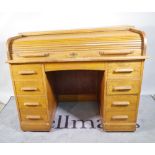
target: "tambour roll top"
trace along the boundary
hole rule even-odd
[[[50,62],[73,61],[94,61],[98,60],[105,61],[129,59],[130,60],[141,59],[145,59],[145,44],[146,40],[143,32],[138,30],[133,27],[116,27],[112,28],[89,29],[77,30],[57,31],[22,33],[15,37],[10,38],[8,41],[8,48],[9,54],[8,52],[9,63],[36,62],[42,62],[46,61]]]

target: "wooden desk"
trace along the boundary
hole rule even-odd
[[[79,30],[55,31],[42,32],[21,33],[17,36],[13,37],[8,40],[8,62],[10,66],[13,84],[21,127],[25,131],[49,131],[50,129],[58,101],[97,101],[100,105],[101,117],[103,121],[103,126],[105,131],[134,131],[136,128],[136,123],[138,108],[141,86],[144,60],[146,59],[146,39],[143,32],[132,27],[116,27],[112,28],[87,29]]]

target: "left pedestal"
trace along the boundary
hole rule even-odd
[[[53,120],[56,107],[56,101],[53,92],[52,87],[48,86],[50,85],[45,73],[43,64],[12,64],[14,65],[10,65],[14,89],[18,111],[20,122],[21,127],[23,131],[48,131],[51,129],[51,125]]]

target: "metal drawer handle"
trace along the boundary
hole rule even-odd
[[[112,120],[127,120],[128,119],[128,115],[115,115],[117,116],[112,116]]]
[[[117,86],[112,89],[115,91],[127,91],[132,89],[132,87],[130,86]]]
[[[24,102],[24,106],[38,106],[41,105],[37,102]]]
[[[21,90],[24,91],[36,91],[38,89],[35,87],[22,87]]]
[[[49,56],[49,53],[33,53],[29,54],[18,54],[19,57],[29,58],[32,57],[45,57]]]
[[[28,71],[19,71],[18,74],[21,75],[32,75],[37,73],[34,71],[28,70],[30,71],[26,70]]]
[[[135,51],[122,51],[124,52],[118,51],[100,51],[99,53],[101,56],[106,55],[124,55],[131,54]]]
[[[127,101],[115,101],[117,102],[113,102],[112,105],[115,106],[127,106],[131,103]]]
[[[133,72],[133,69],[131,68],[127,68],[123,69],[117,69],[113,71],[116,73],[129,73]]]
[[[26,119],[33,120],[40,120],[41,118],[41,116],[39,115],[28,115],[27,114]]]

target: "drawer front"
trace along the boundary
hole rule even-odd
[[[10,66],[12,67],[12,72],[14,80],[30,80],[34,79],[34,80],[42,78],[42,67],[41,65],[37,65],[33,64],[34,65],[28,64],[26,65],[14,65]]]
[[[50,131],[51,126],[50,123],[44,121],[40,122],[30,121],[32,122],[27,121],[23,121],[19,124],[21,124],[21,127],[23,131]]]
[[[27,109],[25,108],[30,109],[36,109],[47,108],[47,104],[46,99],[44,96],[18,96],[17,99],[20,109]]]
[[[122,112],[107,112],[105,118],[105,123],[131,123],[136,122],[136,111],[128,112],[120,111]]]
[[[33,123],[37,122],[36,123],[48,121],[48,118],[47,111],[43,110],[36,110],[32,109],[34,110],[20,110],[21,117],[21,121],[35,122]]]
[[[107,131],[115,131],[113,132],[118,131],[120,131],[118,132],[123,131],[123,132],[126,131],[135,131],[136,129],[136,122],[134,123],[108,123],[104,124],[104,130]]]
[[[115,94],[138,94],[140,90],[140,80],[134,80],[130,81],[132,80],[128,80],[124,79],[126,80],[108,80],[107,83],[107,94],[112,94],[110,95]]]
[[[136,78],[140,77],[141,69],[141,62],[128,62],[130,63],[124,62],[120,62],[116,63],[117,62],[113,63],[109,63],[108,66],[108,78],[113,78],[128,77],[132,77]]]
[[[19,95],[40,95],[45,93],[43,85],[43,82],[41,81],[15,81],[15,86],[16,94]]]
[[[138,100],[138,96],[134,95],[113,95],[115,96],[111,95],[113,96],[107,96],[106,99],[106,110],[113,111],[121,111],[136,110],[138,103],[137,104]]]
[[[132,50],[128,49],[124,50],[101,50],[100,48],[98,49],[85,49],[87,50],[82,49],[78,49],[66,50],[68,49],[62,50],[62,49],[50,51],[50,52],[32,52],[34,53],[29,52],[15,53],[12,55],[13,59],[20,60],[35,60],[37,61],[41,59],[59,60],[61,59],[78,58],[98,58],[111,57],[115,57],[124,56],[122,57],[134,56],[141,55],[141,50]]]

